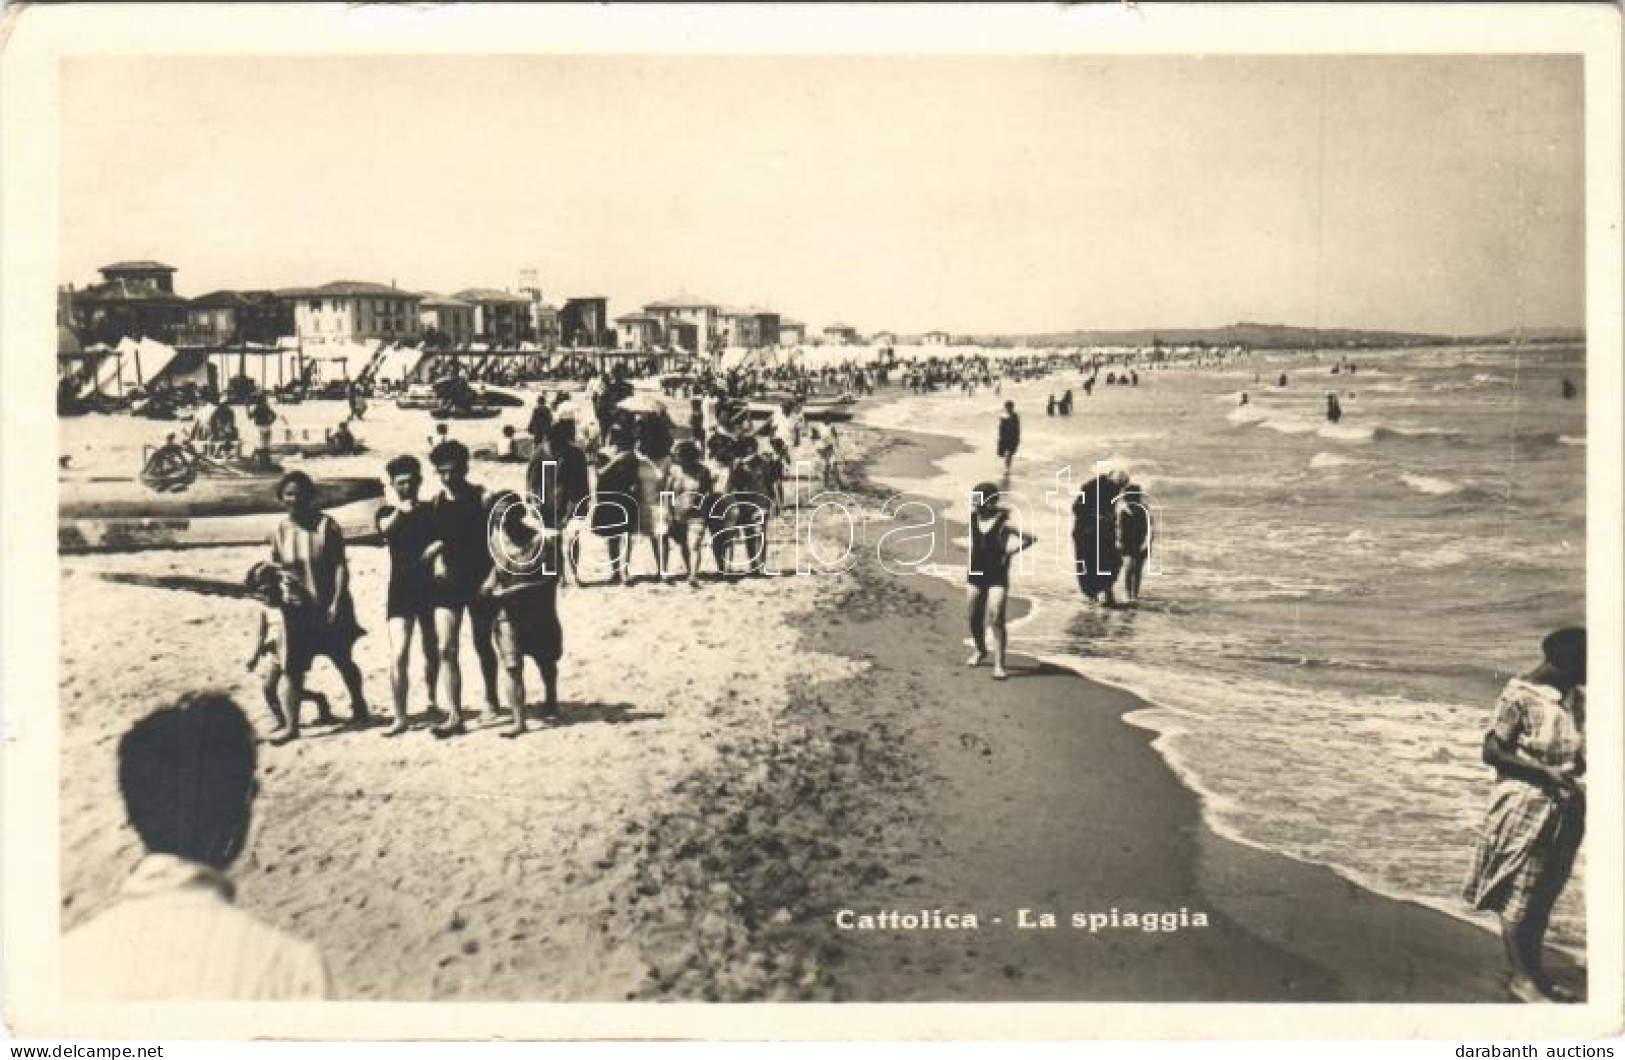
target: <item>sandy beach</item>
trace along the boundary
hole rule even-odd
[[[563,592],[562,720],[515,742],[497,739],[494,724],[454,742],[321,729],[288,748],[263,747],[255,837],[235,873],[244,907],[323,947],[338,998],[420,1000],[1108,1000],[1501,1001],[1499,945],[1489,933],[1419,906],[1371,895],[1328,871],[1222,839],[1203,823],[1198,802],[1150,746],[1153,735],[1122,720],[1143,702],[1066,670],[1013,655],[1010,682],[965,666],[960,589],[936,578],[882,572],[869,553],[848,573]],[[269,730],[255,675],[246,672],[255,603],[196,590],[239,580],[257,548],[64,557],[62,565],[63,927],[77,924],[109,901],[140,850],[118,811],[113,755],[118,735],[139,715],[191,688],[227,688]],[[387,648],[381,614],[388,556],[381,548],[354,547],[350,557],[364,637],[357,652],[374,711],[387,710]],[[951,439],[854,428],[845,435],[859,497],[867,469],[905,478],[959,446]],[[887,911],[977,915],[977,930],[846,930],[841,923]],[[345,714],[338,676],[319,662],[313,683]],[[1153,915],[1163,930],[1124,926],[1124,914]],[[791,524],[778,520],[774,548],[786,548]],[[1056,927],[1020,927],[1049,912]],[[936,559],[957,562],[945,538]],[[465,643],[465,676],[477,673]]]

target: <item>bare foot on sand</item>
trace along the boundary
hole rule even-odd
[[[967,665],[971,667],[978,667],[986,658],[986,651],[975,651],[967,660]]]

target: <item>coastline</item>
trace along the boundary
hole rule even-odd
[[[849,573],[568,592],[560,596],[567,638],[561,690],[568,721],[510,743],[485,732],[443,745],[418,734],[398,742],[316,729],[292,749],[262,749],[263,797],[253,847],[237,869],[243,906],[325,949],[340,998],[641,1001],[1502,1001],[1499,941],[1476,926],[1410,902],[1370,893],[1333,871],[1226,839],[1205,822],[1199,796],[1129,716],[1154,704],[1065,667],[1013,653],[1011,682],[965,667],[961,589],[940,577],[888,574],[867,550]],[[259,550],[242,547],[62,558],[62,923],[70,927],[106,903],[139,851],[120,815],[110,767],[118,728],[148,707],[194,687],[226,687],[259,722],[257,679],[241,670],[254,604],[199,594],[202,582],[233,586]],[[960,440],[852,425],[848,467],[868,535],[883,525],[874,478],[924,479]],[[357,653],[377,712],[389,685],[380,607],[387,557],[360,546],[350,555],[367,637]],[[835,923],[843,908],[854,915],[938,910],[979,915],[978,930],[848,930]],[[1072,928],[1070,914],[1109,918],[1203,915],[1206,926]],[[143,638],[68,637],[111,611]],[[957,568],[963,524],[954,522],[930,558]],[[1015,927],[1022,908],[1058,916],[1055,929]],[[775,555],[785,556],[790,524],[774,523]],[[516,476],[513,466],[485,465],[486,481]],[[316,682],[345,711],[325,665]],[[472,655],[464,645],[465,688],[477,689]],[[1030,609],[1013,596],[1012,621]]]
[[[894,645],[884,666],[907,674],[915,703],[928,709],[930,725],[918,720],[910,732],[938,780],[943,848],[960,852],[936,866],[938,883],[922,879],[895,903],[903,909],[980,891],[993,908],[1017,908],[1020,895],[1032,895],[1031,908],[1092,908],[1099,905],[1206,908],[1214,920],[1205,939],[1191,933],[1113,936],[1102,961],[1090,935],[1079,941],[1066,929],[977,935],[976,944],[950,954],[919,935],[903,943],[964,972],[918,983],[897,975],[882,946],[873,946],[858,993],[907,1000],[998,999],[985,979],[991,961],[1037,969],[1012,978],[1009,1000],[1234,1000],[1504,1002],[1500,940],[1478,925],[1413,901],[1374,893],[1333,870],[1222,836],[1203,817],[1200,798],[1153,746],[1157,734],[1127,717],[1156,705],[1068,668],[1012,652],[1012,681],[998,685],[963,666],[962,604],[956,587],[934,577],[914,578],[908,587],[925,602],[931,630],[884,628],[814,641],[816,647],[863,652],[862,644]],[[941,435],[888,431],[892,441],[864,469],[870,478],[919,479],[963,444]],[[1555,975],[1583,991],[1584,971],[1555,949],[1547,955]],[[1018,581],[1012,599],[1011,620],[1021,615]],[[872,697],[879,673],[864,678]],[[1109,865],[1088,855],[1111,851]]]

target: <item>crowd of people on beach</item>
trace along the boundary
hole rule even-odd
[[[863,395],[895,382],[912,393],[1002,391],[1004,380],[1053,368],[1053,359],[1015,366],[968,356],[816,369],[759,366],[662,379],[663,407],[641,407],[629,371],[585,371],[579,399],[561,392],[538,398],[522,434],[509,425],[498,458],[526,462],[524,490],[490,490],[470,479],[473,454],[440,425],[423,458],[403,452],[385,463],[388,497],[375,522],[389,559],[383,618],[389,639],[391,718],[375,718],[353,651],[366,617],[357,613],[344,534],[318,506],[316,483],[302,470],[283,473],[274,489],[285,514],[244,584],[260,605],[248,668],[257,671],[278,746],[301,736],[301,708],[315,707],[317,723],[383,728],[390,739],[413,731],[413,678],[421,674],[431,735],[450,740],[471,730],[460,655],[465,628],[478,663],[482,711],[510,739],[563,714],[558,690],[565,638],[557,601],[564,585],[633,585],[634,554],[645,549],[657,580],[698,584],[708,564],[715,577],[747,576],[768,570],[769,521],[786,506],[785,483],[795,454],[812,445],[824,488],[844,489],[841,437],[834,425],[809,425],[802,401],[823,390]],[[1505,685],[1481,746],[1495,783],[1462,897],[1468,906],[1500,917],[1512,998],[1526,1002],[1572,1001],[1573,993],[1546,971],[1542,952],[1553,908],[1570,877],[1585,830],[1585,631],[1576,627],[1545,637],[1540,665]],[[152,800],[165,731],[206,723],[232,734],[231,763],[253,779],[252,731],[234,703],[195,696],[138,724],[120,748],[131,778],[124,791],[132,819],[153,856],[142,869],[217,881],[236,854],[235,821],[220,820],[203,849],[163,831]],[[994,680],[1008,678],[1006,614],[1014,559],[1037,540],[1018,527],[1003,499],[1023,437],[1015,401],[1004,401],[992,442],[1006,479],[977,483],[969,504],[966,606],[974,669],[991,661]],[[1081,485],[1072,502],[1072,547],[1078,591],[1092,603],[1114,608],[1138,601],[1156,527],[1147,491],[1121,466],[1108,466]],[[292,940],[280,941],[289,979],[256,989],[311,997],[326,987],[318,957]],[[229,404],[224,401],[198,419],[186,446],[202,453],[237,449],[243,433]],[[317,657],[327,657],[344,684],[350,714],[342,723],[306,680]],[[280,417],[263,392],[246,409],[257,438],[252,460],[270,467],[271,429]],[[603,541],[607,562],[583,578],[582,543],[588,534]],[[1122,365],[1104,374],[1106,386],[1139,386],[1141,365]],[[1070,389],[1047,398],[1045,415],[1070,416],[1076,406]],[[346,396],[351,420],[365,418],[369,388],[357,385]],[[527,707],[527,661],[541,677],[540,710]],[[752,423],[744,406],[767,399],[777,407],[764,424]],[[1334,424],[1344,415],[1337,393],[1330,392],[1325,417]],[[1088,398],[1102,372],[1093,364],[1081,390]],[[113,928],[93,922],[80,940],[87,941]],[[1332,373],[1354,375],[1359,368],[1344,358]]]
[[[529,659],[543,676],[542,719],[558,716],[557,679],[563,639],[556,601],[560,584],[584,585],[581,538],[588,533],[602,540],[608,555],[606,585],[631,586],[634,550],[647,543],[657,579],[699,584],[708,556],[714,577],[761,575],[768,569],[769,521],[785,507],[785,479],[794,453],[808,440],[819,457],[824,487],[841,489],[841,445],[835,424],[809,428],[794,401],[785,402],[767,424],[757,427],[736,404],[714,395],[693,398],[693,438],[676,439],[666,411],[628,412],[627,388],[612,381],[588,393],[596,412],[582,417],[604,441],[587,449],[577,442],[577,416],[564,414],[564,395],[539,397],[529,420],[527,462],[524,491],[491,491],[470,480],[471,450],[442,431],[431,439],[427,460],[440,488],[425,498],[424,462],[409,453],[394,457],[384,467],[390,495],[378,511],[377,528],[391,558],[385,616],[390,638],[393,721],[383,735],[396,737],[410,730],[408,703],[414,640],[422,665],[430,715],[445,715],[430,731],[442,739],[467,733],[459,649],[465,627],[479,663],[487,714],[509,718],[503,736],[526,732],[524,664]],[[271,537],[269,558],[247,572],[247,589],[265,605],[249,666],[271,659],[263,675],[263,695],[277,726],[270,741],[278,745],[299,737],[305,678],[315,658],[327,657],[343,679],[355,728],[374,723],[351,651],[362,630],[351,596],[345,540],[335,521],[317,508],[315,481],[298,469],[280,476],[275,493],[286,514]],[[315,698],[320,720],[332,720],[325,699]]]

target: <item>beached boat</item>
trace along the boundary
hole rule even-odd
[[[837,397],[808,399],[803,406],[803,413],[806,420],[814,422],[848,422],[853,418],[854,412],[852,408],[856,403],[856,399],[847,393]]]
[[[441,402],[433,384],[411,384],[395,400],[398,408],[410,410],[431,410],[440,406]]]
[[[844,394],[837,397],[809,398],[802,403],[803,417],[810,422],[848,422],[854,417],[852,407],[857,400],[849,395]],[[745,407],[746,415],[755,420],[771,419],[781,411],[783,400],[771,396],[751,401]]]
[[[183,491],[163,493],[150,490],[135,479],[62,479],[59,491],[59,553],[72,553],[255,544],[265,543],[284,512],[273,494],[277,475],[254,475],[237,478],[199,478]],[[374,517],[384,492],[380,480],[356,477],[317,480],[317,505],[336,520],[348,541],[376,538]]]
[[[437,408],[430,410],[431,417],[438,420],[454,419],[458,420],[469,419],[487,419],[494,418],[500,415],[501,410],[497,408],[482,406],[469,407]]]

